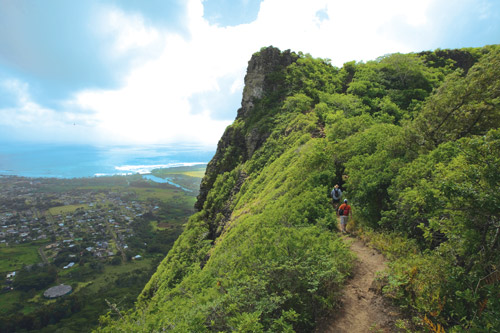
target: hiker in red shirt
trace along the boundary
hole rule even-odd
[[[345,199],[343,204],[339,207],[337,211],[337,215],[340,216],[340,221],[341,231],[342,233],[346,233],[346,226],[350,215],[352,218],[352,211],[351,206],[347,204],[347,199]]]

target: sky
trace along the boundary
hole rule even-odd
[[[500,43],[500,1],[496,0],[182,0],[94,0],[78,1],[56,0],[0,0],[0,144],[26,142],[110,145],[125,144],[193,144],[214,147],[228,125],[232,123],[241,104],[244,77],[250,57],[262,47],[272,45],[281,49],[310,54],[314,57],[327,58],[338,68],[348,61],[369,61],[386,54],[451,48],[474,47]]]

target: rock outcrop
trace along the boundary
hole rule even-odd
[[[282,52],[278,49],[271,46],[263,49],[259,52],[254,54],[248,64],[247,73],[244,80],[245,86],[242,99],[242,105],[238,112],[237,119],[243,119],[249,116],[254,106],[254,101],[264,97],[264,93],[269,94],[277,90],[279,86],[282,82],[277,82],[269,76],[277,71],[281,71],[297,60],[297,56],[288,50]]]
[[[209,191],[216,179],[217,175],[233,169],[236,165],[249,159],[258,148],[262,145],[270,134],[250,121],[254,114],[254,110],[259,100],[279,90],[284,85],[283,76],[286,68],[298,59],[297,55],[288,50],[282,52],[277,48],[271,46],[263,49],[252,56],[248,64],[241,106],[237,113],[235,123],[227,128],[220,140],[214,157],[207,166],[206,174],[201,184],[199,193],[195,207],[198,211],[202,209]]]

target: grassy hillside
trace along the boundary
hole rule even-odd
[[[388,55],[367,63],[346,63],[340,70],[325,60],[268,47],[255,54],[249,62],[241,108],[234,123],[226,129],[213,160],[208,164],[196,205],[199,211],[190,218],[185,230],[144,289],[134,311],[118,319],[115,312],[102,319],[101,331],[245,331],[252,332],[311,331],[324,313],[338,305],[341,285],[350,271],[353,258],[336,235],[334,215],[328,194],[335,183],[339,183],[354,206],[357,231],[386,253],[393,262],[383,290],[414,319],[416,325],[454,329],[499,327],[498,283],[500,186],[500,50],[496,45],[482,48]]]

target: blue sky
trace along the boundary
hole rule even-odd
[[[215,146],[225,127],[233,121],[240,104],[246,65],[252,54],[267,45],[309,53],[315,57],[329,58],[336,67],[350,60],[365,61],[393,52],[414,52],[444,48],[475,47],[500,43],[500,0],[355,0],[351,1],[327,0],[131,0],[127,1],[107,0],[68,1],[0,0],[0,142],[38,142],[106,144],[191,143]]]

